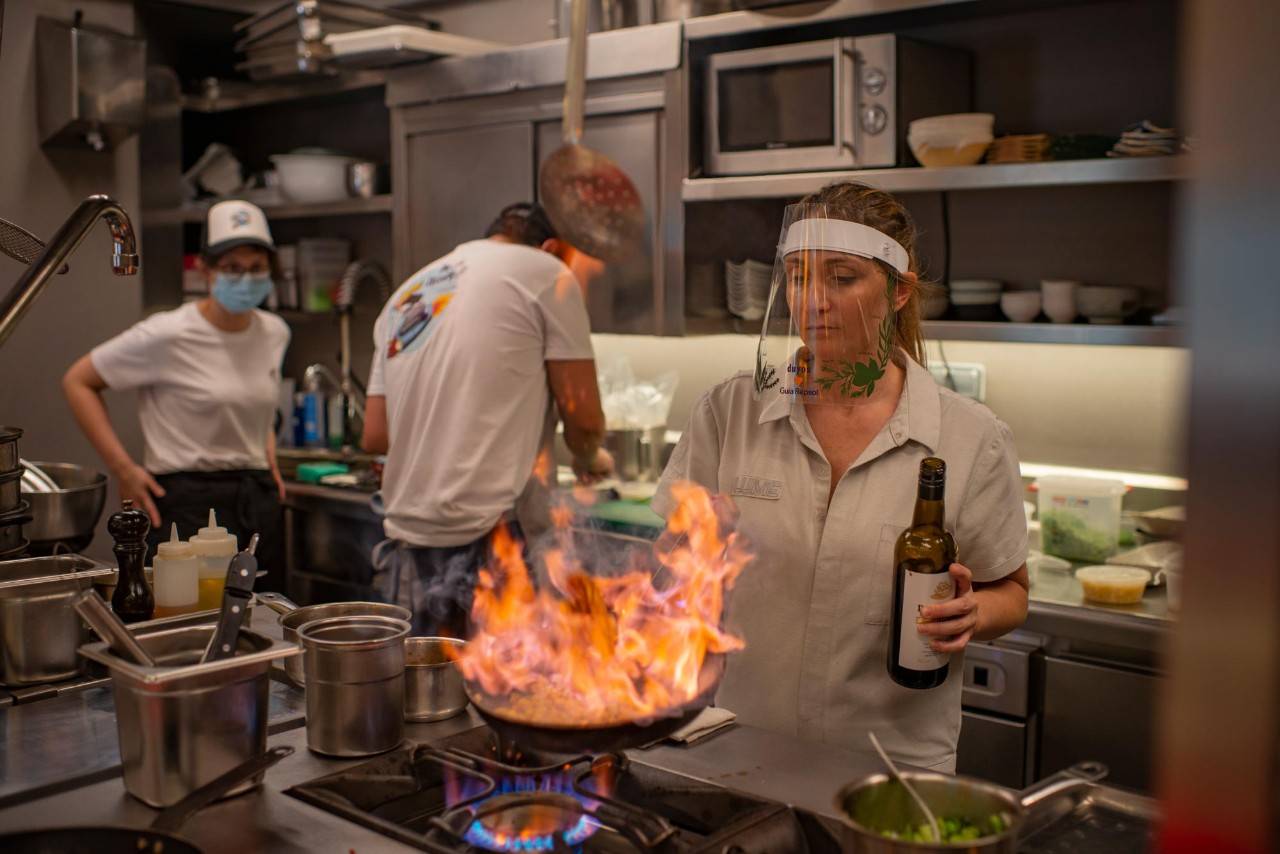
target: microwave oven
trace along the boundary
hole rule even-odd
[[[898,166],[913,163],[906,142],[907,126],[913,119],[972,110],[972,61],[967,51],[886,34],[800,43],[712,54],[707,58],[704,121],[704,174],[733,175]]]

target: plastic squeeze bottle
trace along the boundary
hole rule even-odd
[[[199,594],[199,572],[200,562],[191,544],[179,538],[175,523],[171,527],[171,537],[169,541],[159,543],[153,563],[155,604],[154,617],[158,618],[194,612],[198,610]]]
[[[215,511],[210,509],[207,527],[200,528],[195,536],[189,542],[199,562],[198,577],[198,611],[217,609],[221,607],[226,574],[231,560],[238,550],[237,540],[226,528],[218,526]]]

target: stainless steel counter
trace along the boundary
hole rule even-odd
[[[1028,618],[1024,630],[1048,636],[1061,644],[1130,650],[1150,659],[1160,656],[1175,619],[1169,610],[1165,586],[1148,588],[1141,603],[1130,606],[1098,605],[1084,601],[1082,587],[1071,572],[1041,570],[1031,586]]]
[[[108,681],[52,698],[0,708],[0,807],[118,775],[120,766],[113,694]],[[276,680],[271,681],[268,732],[275,733],[304,724],[305,700],[303,693]],[[281,633],[274,613],[260,605],[251,612],[251,629],[277,639]]]
[[[210,854],[243,854],[260,851],[283,852],[404,852],[415,850],[284,794],[287,788],[363,761],[329,759],[310,753],[305,746],[305,729],[298,728],[271,736],[270,745],[294,745],[296,752],[267,773],[264,785],[257,791],[213,805],[199,813],[179,832]],[[744,727],[737,727],[690,747],[662,747],[631,754],[635,761],[795,805],[830,816],[833,794],[845,783],[879,768],[873,758]],[[0,810],[0,831],[76,825],[107,824],[141,827],[152,821],[157,812],[124,794],[122,781],[116,777]],[[447,721],[407,726],[407,739],[420,742],[442,738],[479,724],[471,714]]]

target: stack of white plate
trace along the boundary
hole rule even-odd
[[[950,284],[950,301],[956,308],[956,315],[961,319],[978,320],[999,318],[998,308],[1004,283],[997,280],[953,280]]]
[[[725,261],[726,302],[730,313],[740,318],[753,321],[762,319],[767,305],[772,279],[772,265],[748,259],[742,262]]]

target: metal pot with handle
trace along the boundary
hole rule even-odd
[[[281,594],[269,592],[256,593],[257,600],[278,613],[284,640],[293,643],[299,643],[298,630],[308,622],[336,617],[361,616],[387,617],[412,622],[412,613],[407,609],[391,604],[371,602],[343,602],[319,604],[301,607]],[[298,685],[305,687],[304,656],[298,656],[284,660],[284,668],[288,676]]]
[[[884,833],[917,826],[925,820],[906,790],[885,773],[874,774],[844,786],[836,796],[835,805],[844,823],[840,849],[851,854],[924,854],[928,852],[965,852],[969,854],[1015,854],[1019,836],[1025,824],[1039,806],[1095,783],[1106,775],[1108,769],[1098,762],[1082,762],[1048,778],[1019,793],[978,779],[931,772],[902,772],[941,821],[945,818],[959,818],[983,828],[991,816],[1000,816],[1003,827],[995,832],[988,831],[974,840],[956,843],[919,842],[890,838]]]

